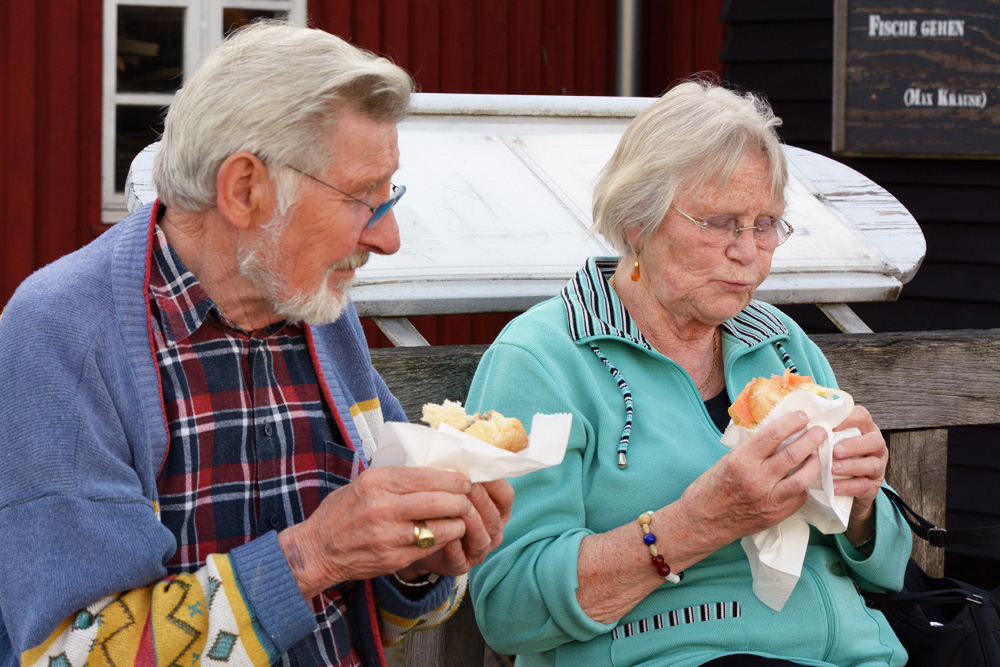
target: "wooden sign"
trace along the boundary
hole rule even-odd
[[[911,0],[906,3],[879,1],[835,0],[834,117],[833,152],[842,155],[922,157],[1000,158],[1000,0]]]

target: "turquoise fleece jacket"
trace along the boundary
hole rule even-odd
[[[42,643],[67,617],[109,595],[144,587],[166,577],[165,563],[177,547],[173,535],[158,521],[156,479],[166,454],[168,438],[157,369],[153,354],[147,296],[153,211],[149,205],[118,224],[90,244],[35,273],[18,288],[0,319],[0,572],[0,667],[12,666],[25,651]],[[383,421],[408,421],[399,404],[373,368],[360,324],[352,305],[334,324],[305,328],[310,350],[324,390],[347,441],[366,463],[372,456]],[[254,617],[248,642],[259,641],[272,660],[315,630],[315,615],[301,595],[273,530],[227,554],[240,590],[226,591],[235,608],[245,605]],[[384,665],[379,629],[379,608],[399,619],[416,619],[452,601],[455,578],[443,577],[421,601],[409,601],[382,577],[360,583],[348,603],[353,643],[364,665]]]
[[[536,306],[509,324],[481,360],[467,400],[470,410],[495,409],[528,422],[534,413],[571,412],[573,421],[568,448],[562,464],[511,480],[517,495],[502,545],[471,573],[470,586],[478,622],[489,645],[502,653],[517,654],[521,666],[646,665],[695,666],[725,654],[742,652],[792,659],[804,665],[847,667],[853,665],[904,665],[907,656],[881,613],[867,608],[855,588],[899,590],[912,541],[909,529],[882,493],[877,502],[877,537],[873,553],[866,559],[840,535],[826,536],[813,529],[800,580],[780,613],[755,598],[748,559],[737,540],[686,570],[681,584],[663,584],[615,624],[603,624],[588,618],[577,602],[577,556],[582,538],[634,522],[641,512],[671,503],[701,474],[727,452],[690,376],[681,367],[649,346],[606,282],[618,260],[591,259],[558,297]],[[836,386],[834,376],[822,353],[787,316],[771,306],[755,302],[723,327],[722,354],[729,396],[734,398],[751,378],[779,374],[791,366],[823,385]],[[634,417],[628,437],[627,468],[618,468],[618,452],[626,422],[626,394],[630,394]],[[619,374],[616,378],[591,347],[595,345]]]

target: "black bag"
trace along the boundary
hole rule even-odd
[[[908,667],[1000,667],[1000,588],[989,592],[952,578],[935,578],[924,572],[914,560],[910,558],[905,572],[903,588],[900,593],[879,594],[861,591],[869,605],[883,613],[909,655]],[[1000,545],[1000,526],[975,529],[945,530],[936,527],[915,512],[890,489],[882,488],[900,510],[915,533],[935,546],[943,547],[949,544],[984,545]]]

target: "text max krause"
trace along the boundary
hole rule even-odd
[[[960,93],[940,88],[936,90],[925,91],[919,88],[908,88],[904,94],[904,103],[906,107],[942,107],[973,108],[984,109],[987,103],[987,95],[985,91],[970,93]]]
[[[879,14],[868,14],[868,37],[964,37],[965,19],[899,19],[883,20]]]

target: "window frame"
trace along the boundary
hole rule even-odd
[[[150,92],[121,92],[117,91],[118,15],[119,6],[135,6],[184,10],[183,37],[183,79],[196,68],[202,57],[222,41],[224,9],[237,9],[272,11],[286,11],[290,21],[298,25],[306,25],[307,0],[108,0],[104,4],[102,81],[101,198],[101,220],[105,225],[117,222],[127,214],[125,193],[115,190],[115,162],[117,135],[118,108],[122,106],[168,107],[176,93]]]

